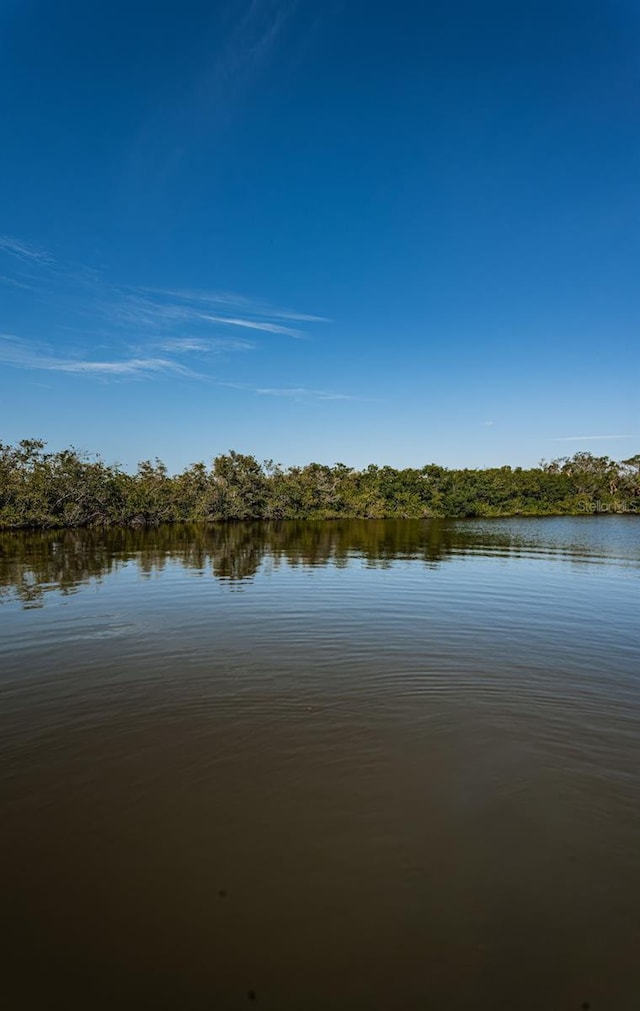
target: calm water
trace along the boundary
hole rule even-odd
[[[0,748],[3,1005],[9,1008],[291,1009],[503,1009],[635,1011],[640,1007],[640,521],[631,517],[474,522],[349,522],[176,528],[147,533],[0,535]]]

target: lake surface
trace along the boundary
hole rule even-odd
[[[537,520],[316,522],[169,528],[149,532],[0,534],[0,752],[3,1004],[8,1008],[300,1009],[489,1009],[635,1011],[640,1007],[640,519],[610,516]]]

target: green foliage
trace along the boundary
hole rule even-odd
[[[370,466],[361,472],[339,463],[331,467],[316,463],[284,469],[271,461],[259,462],[253,456],[232,452],[215,458],[210,469],[201,461],[172,477],[160,460],[140,462],[135,475],[72,448],[49,454],[41,440],[23,440],[15,446],[0,444],[0,528],[70,528],[92,526],[152,526],[175,523],[226,520],[282,519],[476,517],[489,516],[578,514],[602,512],[640,512],[640,454],[620,463],[583,452],[526,469],[509,467],[453,470],[430,464],[420,469]]]

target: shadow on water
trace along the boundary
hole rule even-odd
[[[574,519],[450,521],[444,520],[365,520],[246,522],[206,525],[174,525],[148,529],[79,530],[0,533],[0,599],[17,597],[26,607],[41,607],[49,590],[70,594],[91,580],[98,580],[133,562],[143,576],[160,572],[171,562],[224,581],[241,582],[253,579],[265,561],[292,566],[346,566],[352,558],[361,558],[369,567],[384,568],[399,560],[414,559],[434,567],[456,556],[477,553],[509,556],[550,551],[570,557],[598,556],[590,537],[586,546],[580,537],[580,530],[608,520]],[[561,545],[553,542],[558,529],[563,529]],[[567,540],[566,531],[570,526],[573,534]]]

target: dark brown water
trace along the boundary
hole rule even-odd
[[[635,1011],[640,1007],[640,521],[632,517],[466,522],[354,522],[178,528],[147,533],[16,535],[0,537],[0,704],[2,924],[2,1005],[12,1009],[315,1009],[487,1009]]]

